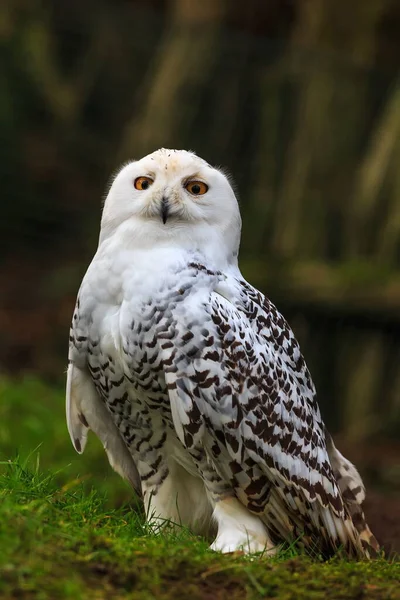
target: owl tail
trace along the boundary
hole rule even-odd
[[[354,465],[349,461],[337,450],[329,433],[325,430],[327,448],[334,474],[345,506],[352,523],[358,535],[357,546],[359,546],[360,554],[369,557],[376,555],[379,550],[379,545],[375,537],[371,531],[366,521],[364,513],[362,509],[362,504],[365,499],[365,488],[360,475]]]

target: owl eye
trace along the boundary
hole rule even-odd
[[[136,178],[134,182],[134,187],[139,190],[143,190],[143,191],[149,188],[154,182],[152,178],[144,176],[143,176]]]
[[[204,182],[195,180],[194,181],[190,181],[185,184],[184,186],[187,191],[191,194],[196,196],[203,195],[207,192],[209,188],[208,187]]]

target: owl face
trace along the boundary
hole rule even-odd
[[[129,228],[136,238],[146,238],[147,242],[155,244],[175,239],[187,245],[191,241],[196,250],[203,240],[219,237],[219,243],[238,246],[239,242],[241,220],[236,197],[225,175],[191,152],[161,149],[137,161],[127,164],[117,175],[111,187],[105,203],[102,222],[102,231],[108,235],[113,231],[117,233],[118,227]]]

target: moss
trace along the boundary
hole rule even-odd
[[[325,563],[295,553],[291,548],[281,552],[274,558],[216,554],[208,550],[208,544],[185,530],[154,535],[144,521],[140,512],[132,506],[109,510],[103,497],[97,492],[87,493],[79,483],[73,488],[60,489],[51,475],[33,471],[18,460],[4,465],[0,485],[0,545],[3,550],[0,560],[0,592],[4,598],[115,598],[168,600],[172,598],[188,598],[195,600],[228,598],[232,600],[260,598],[300,599],[399,599],[400,563],[383,559],[369,562],[350,562],[338,558]]]

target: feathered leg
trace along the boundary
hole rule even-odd
[[[217,521],[218,527],[218,534],[210,549],[226,553],[237,551],[242,551],[246,553],[251,553],[260,552],[265,550],[270,554],[274,552],[274,546],[262,521],[256,516],[252,514],[241,504],[239,500],[233,497],[228,497],[217,502],[214,509],[213,518]]]
[[[170,459],[168,475],[160,485],[153,485],[143,482],[144,502],[148,522],[157,530],[166,525],[189,527],[194,532],[201,535],[209,534],[211,526],[212,508],[202,479],[194,476],[176,462]]]

